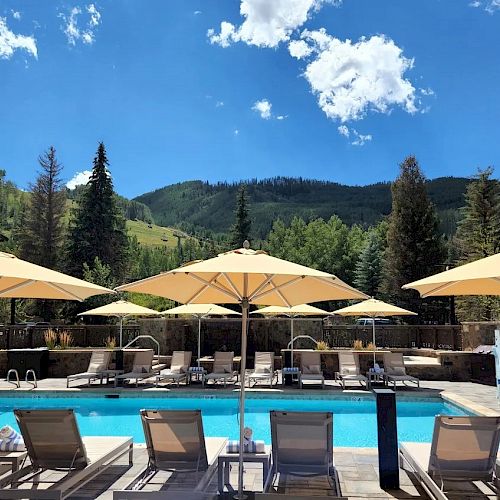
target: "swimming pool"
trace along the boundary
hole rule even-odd
[[[17,428],[12,410],[16,408],[74,408],[82,435],[132,435],[135,443],[145,443],[139,415],[139,409],[202,409],[205,436],[227,436],[232,439],[238,439],[238,401],[236,397],[215,398],[215,396],[187,397],[128,397],[122,395],[119,399],[110,399],[103,397],[0,397],[0,426],[8,424]],[[358,398],[347,399],[329,398],[250,398],[246,401],[245,424],[254,430],[254,439],[263,440],[270,445],[270,439],[269,410],[310,411],[331,411],[334,415],[334,445],[350,447],[377,447],[376,420],[376,405],[374,399]],[[423,400],[398,400],[397,405],[397,414],[398,436],[400,441],[431,442],[434,419],[435,414],[458,415],[468,415],[465,410],[436,398]]]

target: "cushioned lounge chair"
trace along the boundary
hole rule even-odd
[[[192,353],[191,351],[173,351],[170,369],[161,371],[156,377],[156,387],[160,381],[170,380],[175,381],[178,387],[182,380],[183,381],[188,382],[188,371],[191,363]]]
[[[270,387],[272,387],[274,378],[277,378],[277,374],[274,368],[274,356],[275,356],[273,352],[256,352],[255,355],[254,369],[248,376],[249,385],[253,381],[255,385],[260,381],[268,382]]]
[[[234,352],[216,351],[214,357],[213,371],[209,374],[205,374],[204,373],[202,383],[204,387],[206,381],[212,380],[214,384],[218,381],[223,381],[225,388],[227,383],[227,382],[235,378],[236,374],[233,368],[233,364]]]
[[[203,492],[210,482],[217,468],[217,459],[219,455],[225,449],[227,438],[205,438],[200,410],[141,410],[141,418],[144,430],[149,459],[147,467],[133,480],[125,490],[113,492],[113,500],[132,499],[149,499],[164,498],[163,495],[184,489],[189,492]],[[183,493],[176,498],[185,498]],[[161,472],[170,473],[162,476]]]
[[[108,367],[111,359],[112,351],[97,350],[92,352],[91,358],[87,370],[84,372],[67,376],[67,388],[69,385],[70,381],[85,379],[87,380],[87,384],[89,387],[92,380],[100,380],[102,382],[106,375],[106,371]]]
[[[432,498],[443,500],[447,499],[449,494],[453,494],[453,498],[460,498],[460,482],[468,482],[468,488],[464,491],[463,498],[476,496],[481,492],[470,490],[471,482],[496,483],[495,471],[500,437],[500,417],[436,416],[432,443],[400,443],[400,462],[403,469],[407,464],[415,473],[424,488]],[[448,482],[456,482],[453,488],[448,489]],[[496,489],[495,485],[490,484],[485,486]]]
[[[325,381],[323,373],[321,369],[321,354],[318,352],[301,352],[301,366],[299,384],[301,389],[303,385],[303,381],[321,382],[322,388],[324,388],[324,383]]]
[[[114,383],[116,388],[119,381],[135,381],[136,388],[140,379],[143,380],[152,377],[157,374],[157,371],[153,370],[152,364],[154,355],[153,350],[143,350],[135,352],[132,371],[130,372],[115,376]]]
[[[306,478],[313,476],[327,476],[330,487],[337,496],[341,493],[337,473],[334,465],[333,450],[333,414],[329,412],[302,412],[270,411],[272,450],[272,467],[270,476],[266,482],[265,491],[272,490],[278,474],[300,476]]]
[[[368,385],[367,377],[361,374],[359,363],[359,356],[352,351],[338,352],[339,370],[335,375],[335,378],[341,382],[343,390],[345,390],[346,382],[359,382],[361,385],[363,382],[366,388]]]
[[[385,352],[383,356],[384,364],[384,373],[383,375],[384,379],[388,385],[392,383],[396,391],[396,383],[401,382],[405,385],[407,382],[415,384],[419,388],[420,382],[418,378],[408,375],[405,368],[403,354],[401,353]]]
[[[102,473],[124,455],[129,454],[129,464],[132,464],[132,437],[81,437],[73,410],[15,410],[14,413],[26,446],[29,462],[13,473],[0,480],[0,498],[6,499],[31,498],[44,498],[65,499],[79,489]]]

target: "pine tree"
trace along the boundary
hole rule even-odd
[[[249,216],[248,199],[246,189],[246,187],[243,183],[238,190],[235,213],[235,222],[231,229],[231,244],[232,248],[238,248],[242,247],[245,240],[249,240],[249,238],[251,227],[251,221]]]
[[[19,228],[18,238],[19,238],[21,256],[27,260],[46,267],[55,268],[60,266],[62,259],[61,248],[65,230],[63,217],[65,212],[66,196],[60,175],[63,167],[56,159],[56,149],[51,146],[45,153],[38,158],[41,170],[35,183],[30,186],[30,196],[28,205],[24,214],[23,226]]]
[[[387,245],[384,257],[384,272],[383,289],[391,299],[417,312],[420,308],[421,303],[417,292],[401,290],[402,285],[435,273],[439,270],[444,258],[443,246],[438,230],[438,219],[433,205],[430,200],[426,191],[425,178],[414,156],[408,156],[400,166],[400,174],[392,186],[392,209],[389,219],[387,231]]]
[[[355,275],[354,284],[363,292],[373,297],[377,294],[381,284],[382,268],[382,262],[381,247],[379,237],[375,231],[371,231],[368,236],[367,243],[360,255],[355,271]]]
[[[119,282],[124,276],[127,268],[128,250],[129,243],[124,219],[117,206],[105,148],[102,142],[98,146],[97,154],[94,159],[92,173],[86,188],[82,191],[76,208],[73,212],[69,230],[68,259],[68,268],[75,276],[83,277],[83,264],[92,265],[97,257],[101,264],[109,267],[115,279]]]
[[[458,258],[457,264],[464,264],[500,252],[500,184],[498,180],[492,179],[493,169],[489,168],[478,172],[474,181],[469,184],[465,196],[466,205],[461,211],[462,218],[459,223],[456,237]],[[500,300],[496,297],[464,297],[457,298],[457,315],[461,321],[489,321],[497,319],[500,315]]]

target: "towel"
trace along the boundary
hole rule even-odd
[[[264,441],[257,440],[257,441],[252,440],[247,443],[245,443],[243,449],[245,453],[265,453],[265,445]],[[239,453],[239,440],[230,440],[226,446],[226,453]]]
[[[9,426],[5,426],[0,429],[0,451],[24,451],[26,450],[24,442],[22,436],[16,430]]]
[[[206,370],[202,367],[190,367],[189,370],[192,373],[204,373],[205,371]]]
[[[282,373],[297,373],[299,372],[299,368],[297,367],[286,367],[282,369]]]

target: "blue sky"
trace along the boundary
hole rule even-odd
[[[471,176],[477,168],[498,164],[500,109],[500,0],[231,0],[136,0],[81,2],[2,1],[0,11],[0,166],[22,188],[36,177],[38,155],[54,144],[68,180],[89,169],[99,140],[106,143],[116,190],[129,198],[171,183],[192,179],[231,180],[280,175],[327,179],[348,184],[365,184],[395,178],[399,162],[408,154],[416,154],[428,178],[449,175]]]

